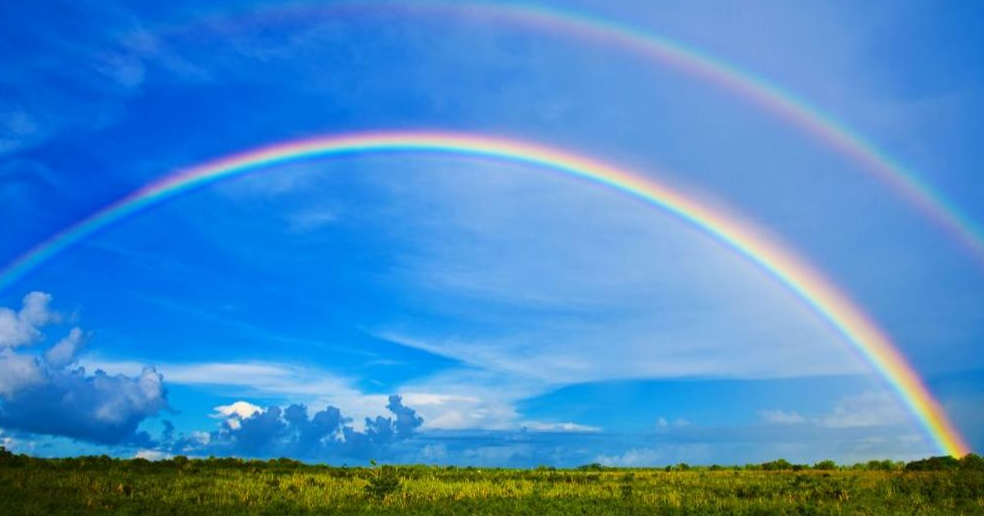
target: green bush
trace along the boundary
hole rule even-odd
[[[905,467],[905,471],[947,471],[959,469],[961,462],[957,459],[950,456],[939,456],[915,461],[908,463]]]
[[[974,471],[979,471],[984,472],[984,459],[978,455],[971,453],[960,459],[960,464],[959,466],[961,470]]]
[[[368,484],[365,486],[364,491],[368,498],[377,502],[381,502],[385,500],[387,496],[396,493],[399,489],[401,484],[398,472],[395,467],[388,465],[377,466],[376,461],[370,462],[374,466],[371,471]]]
[[[824,460],[817,463],[813,466],[813,469],[818,470],[826,471],[833,470],[837,469],[837,465],[834,461],[830,460]]]
[[[370,468],[308,465],[286,460],[195,459],[177,458],[157,462],[90,457],[63,459],[40,459],[0,450],[0,516],[115,514],[150,516],[179,515],[239,516],[248,515],[362,515],[369,514],[418,516],[467,514],[635,516],[663,514],[672,516],[759,515],[875,516],[916,515],[923,516],[984,515],[984,475],[981,458],[975,455],[960,459],[934,458],[911,462],[907,472],[893,463],[890,471],[869,471],[867,462],[856,468],[840,468],[826,460],[816,464],[817,471],[793,471],[796,466],[782,459],[742,469],[712,467],[671,467],[669,471],[651,468],[502,469],[375,465]]]

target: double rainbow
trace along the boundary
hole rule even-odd
[[[967,249],[980,264],[984,267],[984,232],[949,199],[843,123],[802,99],[755,74],[694,48],[657,34],[576,11],[526,3],[446,0],[414,0],[370,2],[349,0],[326,3],[306,1],[283,4],[243,12],[223,13],[196,18],[191,23],[177,24],[169,29],[176,32],[203,27],[225,29],[256,22],[271,23],[296,19],[308,23],[319,18],[373,14],[390,15],[412,15],[437,18],[453,15],[501,22],[601,43],[676,69],[713,84],[787,121],[856,164],[891,189]],[[159,32],[169,33],[168,27]]]
[[[543,168],[616,190],[660,208],[695,227],[746,258],[781,283],[836,329],[887,382],[942,452],[959,457],[969,451],[965,442],[912,368],[893,346],[889,338],[838,288],[809,265],[787,249],[731,216],[701,203],[649,178],[597,161],[559,150],[517,141],[446,132],[379,132],[322,137],[288,142],[248,151],[175,172],[138,190],[45,241],[0,270],[0,289],[7,287],[26,273],[72,245],[102,229],[147,207],[198,187],[276,165],[321,157],[364,154],[420,152],[489,158]]]

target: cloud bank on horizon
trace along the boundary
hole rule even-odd
[[[91,375],[79,363],[84,332],[76,326],[41,352],[47,332],[78,320],[51,309],[51,295],[34,291],[23,298],[21,309],[0,308],[0,379],[0,425],[5,431],[4,446],[44,454],[73,442],[87,450],[115,450],[115,454],[157,457],[176,455],[201,456],[289,457],[325,462],[382,460],[524,466],[547,462],[570,466],[586,462],[633,466],[682,460],[712,461],[727,457],[747,457],[751,446],[760,448],[753,457],[767,457],[773,446],[802,453],[845,453],[828,447],[831,442],[855,447],[845,456],[858,458],[879,453],[922,455],[929,450],[905,412],[890,394],[870,390],[841,398],[829,413],[808,419],[794,411],[760,409],[753,424],[741,426],[698,425],[679,417],[671,421],[661,415],[646,429],[627,436],[580,423],[519,420],[515,409],[500,407],[497,415],[493,403],[508,401],[508,395],[495,401],[495,394],[473,397],[421,392],[410,386],[405,394],[384,396],[388,416],[365,417],[358,425],[331,403],[310,415],[306,403],[262,407],[245,400],[214,406],[207,418],[220,420],[209,426],[178,430],[171,419],[180,414],[169,402],[165,376],[154,367],[143,367],[137,375],[111,374],[98,367]],[[294,370],[280,377],[276,365],[162,365],[162,371],[175,370],[177,382],[169,388],[206,384],[212,388],[235,387],[237,392],[263,397],[304,393],[305,378],[322,378],[324,372]],[[353,390],[344,401],[357,410],[373,404],[379,396]],[[416,403],[435,421],[430,424],[416,409],[403,403],[405,398]],[[297,379],[295,385],[263,381],[263,376]],[[104,362],[103,367],[125,369],[133,364]],[[454,384],[435,381],[432,389]],[[473,414],[491,411],[484,419]],[[595,444],[585,450],[584,440]]]
[[[935,453],[922,432],[868,367],[844,350],[842,337],[755,269],[678,222],[619,196],[522,166],[471,159],[399,155],[298,162],[193,192],[111,226],[0,292],[0,436],[6,447],[46,456],[80,453],[287,456],[332,461],[382,460],[497,465],[650,464],[771,460],[910,458]],[[658,180],[730,206],[788,243],[835,280],[889,332],[976,451],[984,445],[984,362],[977,346],[984,337],[984,275],[959,245],[847,159],[724,89],[603,44],[474,15],[440,20],[374,11],[346,16],[275,17],[272,3],[248,1],[215,11],[183,0],[160,9],[107,2],[74,3],[71,21],[58,14],[70,4],[49,0],[15,7],[0,23],[1,38],[18,43],[0,72],[0,264],[133,190],[184,166],[280,140],[366,130],[426,128],[505,136],[567,148],[642,171],[663,170]],[[720,19],[707,16],[706,5],[582,1],[552,6],[595,14],[673,38],[762,75],[845,122],[911,167],[974,219],[984,221],[984,186],[976,175],[984,129],[974,117],[984,98],[980,7],[882,3],[862,10],[848,1],[802,7],[764,1]]]

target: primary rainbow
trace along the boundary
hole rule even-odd
[[[608,44],[675,68],[714,84],[786,120],[859,165],[881,182],[889,186],[911,205],[936,223],[969,251],[980,264],[984,267],[984,232],[951,201],[846,125],[789,92],[754,74],[701,51],[665,37],[592,15],[527,3],[435,0],[376,1],[343,1],[327,3],[302,1],[233,15],[221,14],[196,20],[190,27],[205,25],[220,28],[256,20],[263,22],[295,19],[309,21],[314,17],[374,12],[390,15],[394,13],[414,13],[433,16],[460,15],[507,22]],[[176,28],[190,28],[179,24]]]
[[[378,153],[421,152],[481,157],[540,167],[617,190],[662,209],[690,224],[742,255],[781,283],[836,329],[889,384],[942,452],[958,457],[968,452],[968,446],[913,369],[893,346],[888,337],[837,287],[787,249],[730,215],[701,203],[649,178],[574,154],[525,142],[448,132],[376,132],[322,137],[287,142],[248,151],[175,172],[136,191],[50,238],[0,270],[0,290],[8,286],[26,273],[72,245],[117,221],[179,194],[224,179],[280,164],[321,157]]]

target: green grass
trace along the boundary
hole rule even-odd
[[[48,461],[31,459],[21,464],[0,466],[0,515],[119,514],[147,515],[340,514],[455,514],[604,515],[609,514],[728,515],[962,515],[984,514],[984,473],[974,470],[924,471],[847,469],[766,471],[759,469],[636,469],[530,470],[423,467],[338,468],[323,466],[303,466],[290,462],[122,461],[95,458],[88,460]]]

